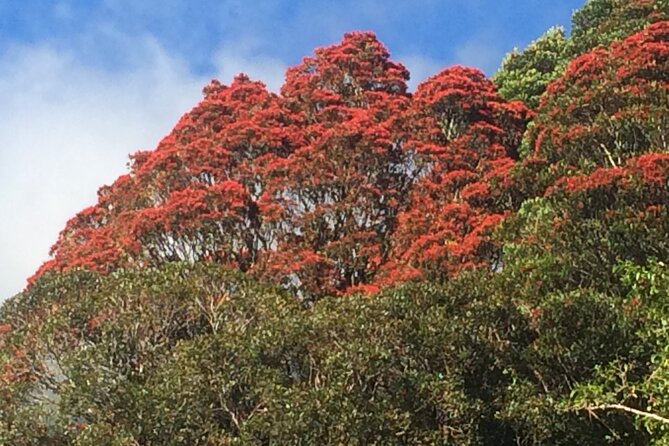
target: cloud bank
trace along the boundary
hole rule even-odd
[[[26,280],[47,257],[49,248],[55,241],[66,220],[83,208],[96,202],[97,187],[112,180],[124,171],[128,153],[153,146],[168,131],[181,113],[197,101],[203,80],[190,75],[181,62],[170,58],[149,42],[143,42],[140,51],[145,55],[146,65],[129,72],[112,74],[94,70],[79,64],[72,55],[47,46],[25,46],[12,48],[0,58],[0,160],[0,214],[2,221],[0,236],[0,300],[21,290]]]

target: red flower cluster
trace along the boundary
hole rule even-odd
[[[268,92],[262,84],[239,74],[229,87],[214,81],[204,89],[205,97],[154,150],[132,155],[130,172],[99,192],[99,202],[70,220],[52,250],[53,258],[37,272],[84,267],[105,273],[120,267],[153,265],[168,261],[214,261],[284,285],[306,298],[376,290],[391,283],[421,276],[449,276],[471,266],[494,266],[498,252],[489,235],[515,206],[507,191],[523,188],[509,176],[515,171],[543,169],[558,161],[572,166],[584,159],[612,168],[560,181],[553,190],[565,188],[572,192],[624,182],[632,175],[650,185],[666,180],[666,155],[640,155],[666,143],[667,91],[669,23],[659,22],[607,50],[596,50],[573,61],[564,77],[552,84],[541,105],[533,134],[537,154],[519,165],[517,152],[531,112],[520,102],[505,102],[481,71],[463,67],[448,68],[421,84],[414,95],[407,93],[408,70],[390,59],[387,51],[372,33],[347,33],[340,44],[320,49],[289,71],[280,95]]]
[[[622,41],[616,42],[608,49],[598,48],[575,59],[569,65],[565,74],[550,85],[542,99],[535,125],[530,135],[534,143],[535,155],[545,158],[554,163],[563,163],[587,169],[593,166],[605,166],[614,167],[622,164],[627,159],[646,152],[669,150],[666,134],[669,127],[669,79],[669,21],[660,21]]]

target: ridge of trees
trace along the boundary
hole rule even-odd
[[[36,273],[26,290],[0,306],[0,445],[337,445],[669,445],[669,239],[669,6],[665,0],[591,0],[574,16],[571,36],[554,27],[523,51],[509,54],[492,80],[474,68],[448,67],[407,92],[408,72],[371,33],[348,33],[339,44],[321,48],[288,71],[280,94],[269,93],[263,84],[239,74],[229,87],[213,80],[204,90],[204,97],[153,150],[132,154],[129,173],[100,189],[98,203],[70,219],[52,250],[53,258]]]
[[[52,249],[53,259],[45,264],[36,276],[48,270],[66,271],[75,267],[86,267],[104,273],[130,266],[155,266],[165,262],[211,260],[295,290],[304,300],[367,289],[374,290],[443,266],[453,270],[487,261],[483,252],[488,230],[502,215],[489,204],[487,181],[506,175],[530,114],[523,103],[503,101],[481,71],[462,67],[448,68],[421,84],[414,95],[407,94],[408,70],[390,59],[387,51],[372,33],[348,33],[339,44],[317,50],[301,64],[289,70],[280,96],[267,92],[264,85],[240,74],[229,87],[215,81],[205,88],[205,99],[180,120],[171,134],[162,140],[156,150],[133,154],[130,173],[100,191],[98,204],[85,210],[70,220]],[[420,238],[432,237],[443,246],[446,237],[455,245],[466,238],[471,246],[461,253],[433,252],[433,262],[404,253]],[[448,204],[460,207],[461,222],[445,217],[443,234],[432,235],[426,208]],[[415,224],[418,217],[428,220]]]

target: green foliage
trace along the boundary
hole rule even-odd
[[[614,41],[621,40],[630,35],[641,30],[651,23],[669,18],[669,1],[665,0],[588,0],[584,7],[574,13],[572,20],[572,32],[568,44],[569,55],[573,57],[583,54],[599,46],[607,47]]]
[[[12,318],[11,306],[52,297],[50,313],[38,315],[23,328],[24,339],[31,338],[34,366],[50,355],[50,371],[61,378],[38,375],[12,397],[0,413],[0,438],[11,444],[145,445],[214,444],[373,444],[538,445],[597,444],[643,444],[651,433],[660,432],[654,422],[643,423],[624,413],[602,413],[594,420],[584,408],[605,402],[653,402],[653,409],[661,414],[669,402],[661,376],[669,361],[665,356],[668,271],[662,262],[653,261],[646,268],[630,261],[613,265],[612,276],[620,284],[587,288],[572,283],[573,291],[561,291],[569,281],[559,273],[548,283],[519,285],[521,277],[550,276],[562,260],[530,262],[532,250],[519,254],[523,241],[516,242],[501,273],[467,272],[447,284],[412,283],[374,295],[322,300],[307,308],[280,291],[210,265],[166,265],[156,270],[124,271],[102,277],[80,272],[43,277],[39,284],[6,307],[2,322]],[[547,239],[553,231],[541,227],[556,205],[553,198],[526,204],[513,228]],[[54,385],[48,406],[39,390],[50,384]],[[634,297],[646,291],[648,303],[638,304]],[[55,334],[67,331],[76,333],[73,339]],[[62,290],[56,300],[53,288]]]
[[[532,43],[523,51],[514,50],[505,57],[500,68],[493,78],[498,87],[500,95],[507,100],[521,100],[531,108],[536,109],[539,104],[539,100],[549,83],[555,79],[565,67],[568,59],[565,55],[565,49],[566,41],[564,31],[561,27],[555,27],[550,29],[543,35]]]
[[[522,327],[524,321],[508,302],[487,303],[484,288],[468,286],[469,281],[481,282],[478,277],[453,283],[449,288],[426,284],[407,285],[370,298],[327,299],[308,309],[274,289],[257,285],[212,266],[167,265],[158,270],[124,271],[92,281],[75,292],[64,289],[51,313],[26,327],[35,343],[34,365],[51,358],[53,376],[38,375],[22,393],[24,397],[51,383],[54,396],[51,405],[52,416],[44,422],[54,444],[296,444],[373,444],[493,444],[504,429],[495,419],[494,401],[499,384],[507,381],[500,360],[514,355],[504,338],[511,325]],[[24,294],[26,301],[44,299],[50,282],[81,283],[77,272],[63,276],[43,277],[35,290]],[[18,397],[8,407],[8,415],[45,407]],[[38,442],[33,428],[18,426],[19,434]],[[55,333],[67,331],[77,335],[59,338]]]

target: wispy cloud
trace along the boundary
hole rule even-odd
[[[459,46],[454,50],[455,63],[478,68],[490,75],[494,74],[507,50],[501,49],[487,41],[470,40]]]
[[[428,78],[438,73],[441,69],[445,68],[444,64],[428,57],[417,54],[398,56],[397,59],[409,69],[410,73],[409,90],[414,91],[417,86]]]
[[[141,148],[152,148],[162,135],[168,132],[180,114],[197,101],[203,80],[190,75],[182,62],[170,58],[154,44],[144,41],[138,48],[145,56],[146,64],[129,72],[111,74],[78,64],[73,55],[55,50],[47,46],[29,46],[15,47],[0,58],[0,158],[0,214],[2,218],[0,234],[0,300],[18,291],[25,285],[25,280],[47,257],[48,250],[67,219],[82,208],[95,202],[97,188],[125,171],[127,154]]]
[[[234,76],[242,72],[248,75],[254,80],[262,80],[271,91],[278,92],[284,80],[284,77],[287,66],[285,62],[277,58],[266,55],[259,51],[259,43],[252,40],[247,39],[228,43],[223,45],[217,52],[214,58],[217,74],[217,78],[224,83],[230,83]]]

